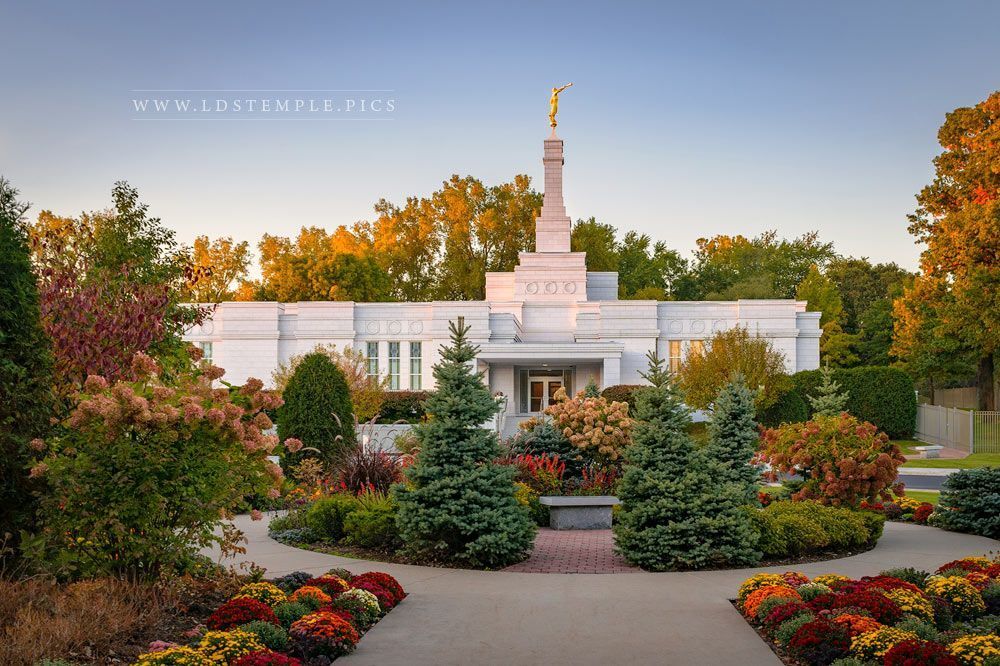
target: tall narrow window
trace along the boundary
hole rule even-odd
[[[388,342],[388,358],[389,390],[400,390],[400,342]]]
[[[409,361],[410,367],[410,390],[420,390],[422,387],[422,343],[418,341],[410,342],[410,357]]]
[[[689,344],[689,355],[700,355],[704,354],[704,344],[703,340],[691,340]]]
[[[213,342],[209,341],[199,342],[199,346],[203,353],[203,359],[211,364],[213,360]]]
[[[378,381],[379,370],[378,355],[378,341],[368,341],[366,347],[366,353],[367,373],[369,378]]]
[[[680,368],[682,357],[681,358],[682,341],[678,340],[669,340],[669,370],[671,374],[677,374]]]

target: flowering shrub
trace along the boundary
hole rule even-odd
[[[128,377],[111,384],[101,376],[89,376],[58,436],[44,443],[44,456],[31,471],[44,485],[39,492],[40,532],[25,544],[27,554],[41,565],[62,575],[77,576],[122,573],[151,577],[166,568],[180,568],[209,543],[230,543],[215,533],[224,515],[246,495],[262,495],[282,477],[279,469],[265,458],[278,443],[275,436],[263,433],[273,425],[263,411],[281,405],[280,397],[262,389],[261,381],[250,378],[238,392],[212,386],[224,371],[206,363],[166,374],[150,356],[135,354]]]
[[[932,603],[921,593],[902,588],[897,588],[883,592],[884,595],[895,602],[903,613],[913,615],[926,622],[933,622],[934,618],[934,611]]]
[[[360,581],[370,581],[379,585],[391,593],[396,604],[405,598],[406,594],[403,588],[395,578],[389,574],[381,572],[366,572],[355,577],[350,581],[353,583]]]
[[[277,625],[279,622],[271,606],[261,601],[248,597],[237,597],[226,602],[212,613],[206,621],[206,625],[211,629],[224,630],[258,620],[264,621]]]
[[[810,663],[828,664],[846,654],[851,645],[851,641],[846,628],[826,619],[815,619],[801,626],[788,642],[787,649],[794,658]]]
[[[344,655],[352,651],[359,640],[359,635],[356,629],[347,621],[335,614],[327,612],[317,612],[308,615],[292,624],[289,634],[297,649],[303,654],[309,656],[326,656],[332,658]]]
[[[832,594],[832,589],[828,586],[821,583],[807,583],[795,588],[804,601],[810,601],[818,596]]]
[[[835,416],[817,416],[809,422],[787,424],[765,431],[761,439],[762,455],[772,466],[774,472],[799,473],[806,479],[802,489],[793,495],[793,500],[814,499],[826,504],[856,506],[862,501],[873,501],[880,496],[887,501],[892,498],[888,491],[892,488],[902,491],[896,481],[897,469],[905,460],[898,446],[890,442],[887,436],[870,423],[862,422],[846,413]]]
[[[331,596],[318,587],[310,586],[303,586],[294,592],[289,597],[289,601],[298,603],[302,603],[308,606],[316,608],[324,604],[330,603],[333,600]]]
[[[350,585],[343,579],[336,576],[325,575],[317,578],[311,578],[303,582],[302,585],[318,588],[332,597],[350,589]]]
[[[603,464],[615,463],[620,457],[624,449],[628,444],[633,421],[628,416],[628,403],[610,402],[605,398],[587,396],[583,390],[571,399],[567,395],[565,389],[560,389],[554,396],[556,402],[545,409],[545,414],[551,417],[554,426],[561,431],[571,444],[594,460]]]
[[[1000,585],[990,574],[1000,573],[1000,559],[975,558],[964,558],[943,564],[934,576],[913,568],[894,568],[856,580],[833,574],[818,575],[813,582],[802,582],[798,574],[755,574],[741,584],[738,605],[747,619],[770,641],[786,649],[790,659],[804,666],[825,666],[832,663],[859,663],[884,666],[1000,666],[999,603],[993,603],[994,596],[1000,600]],[[822,594],[811,596],[814,586],[830,588]],[[781,597],[795,593],[807,601]]]
[[[1000,636],[993,634],[991,635],[970,635],[959,638],[950,644],[948,648],[949,652],[956,657],[962,666],[991,666],[1000,659]]]
[[[135,666],[215,666],[215,662],[197,649],[184,646],[179,646],[143,654],[138,656]]]
[[[851,638],[871,631],[874,631],[884,626],[872,617],[850,613],[846,613],[832,617],[832,622],[842,625],[847,629],[848,633]]]
[[[353,589],[364,590],[370,592],[375,596],[382,611],[387,611],[392,609],[395,605],[395,600],[393,595],[381,586],[374,582],[366,580],[360,581],[352,581],[351,585]]]
[[[278,652],[268,650],[253,652],[238,658],[231,666],[301,666],[301,661],[297,658],[288,656]]]
[[[204,634],[198,644],[198,649],[211,660],[213,664],[227,665],[240,657],[253,652],[266,650],[266,647],[255,634],[239,629],[228,631],[210,631]]]
[[[358,589],[352,589],[340,595],[330,603],[332,608],[345,610],[351,613],[360,627],[365,628],[374,623],[379,617],[381,610],[377,597],[369,591]]]
[[[798,572],[788,571],[781,574],[781,577],[786,584],[796,589],[803,585],[811,583],[808,577]]]
[[[925,588],[927,594],[941,598],[948,602],[956,616],[960,618],[971,619],[984,612],[986,607],[981,594],[974,584],[967,580],[956,576],[930,576],[927,581]]]
[[[945,647],[937,643],[923,640],[908,640],[898,643],[884,654],[884,666],[959,666],[959,662],[950,654]]]
[[[801,598],[794,589],[785,585],[770,585],[760,588],[749,594],[743,604],[744,613],[749,617],[756,617],[759,605],[765,600],[772,597],[786,598],[795,601],[801,601]]]
[[[934,512],[934,505],[925,502],[915,509],[913,515],[913,521],[918,524],[925,525],[933,512]]]
[[[890,649],[899,643],[909,640],[919,640],[916,634],[891,627],[883,627],[876,630],[859,635],[852,639],[850,651],[852,655],[862,660],[872,661],[881,660]]]
[[[250,583],[242,586],[233,598],[248,598],[257,600],[273,607],[286,601],[286,595],[281,589],[272,583],[266,582],[259,582],[255,583]]]

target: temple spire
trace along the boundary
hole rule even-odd
[[[543,164],[544,168],[544,196],[541,214],[536,220],[536,252],[570,252],[570,243],[571,221],[565,210],[562,191],[563,141],[557,137],[553,128],[552,134],[544,142]]]

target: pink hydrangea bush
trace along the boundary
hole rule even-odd
[[[30,556],[50,571],[69,576],[123,573],[153,577],[165,568],[183,568],[202,547],[214,542],[232,548],[235,542],[232,530],[223,530],[231,539],[218,536],[215,529],[245,495],[264,494],[281,481],[281,469],[265,458],[278,444],[276,437],[263,432],[272,425],[264,410],[278,408],[281,398],[263,388],[261,380],[250,379],[239,389],[216,385],[225,371],[206,362],[197,364],[198,352],[191,352],[194,360],[183,370],[167,375],[150,356],[135,354],[128,377],[111,383],[99,376],[89,375],[58,435],[45,443],[32,474],[41,481],[39,504],[41,531],[25,544]]]

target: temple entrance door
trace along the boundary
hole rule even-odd
[[[558,377],[546,376],[537,376],[533,375],[529,376],[529,412],[536,413],[543,411],[546,407],[555,403],[555,395],[558,390],[563,387],[563,378],[560,372]]]

